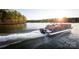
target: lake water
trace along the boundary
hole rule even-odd
[[[22,34],[22,32],[18,34],[16,33],[17,34],[13,34],[6,36],[0,36],[0,40],[3,41],[7,41],[8,39],[12,39],[9,41],[14,40],[16,41],[17,38],[20,38],[17,40],[22,40],[24,39],[22,38],[27,39],[22,42],[18,44],[14,44],[10,46],[6,47],[7,48],[79,48],[79,23],[74,23],[70,24],[72,25],[72,28],[71,33],[62,34],[64,33],[56,35],[48,37],[37,38],[32,40],[31,39],[27,40],[28,35],[27,37],[26,35],[28,31],[29,33],[33,30],[40,29],[40,28],[44,28],[46,25],[51,24],[53,23],[27,23],[26,26],[27,24],[26,29]],[[29,35],[32,36],[39,36],[37,35]],[[40,37],[40,34],[39,35]],[[9,43],[8,44],[9,46]]]
[[[44,28],[46,25],[51,24],[55,24],[53,23],[27,23],[27,29],[37,29]],[[71,23],[73,28],[75,29],[79,29],[79,23]]]

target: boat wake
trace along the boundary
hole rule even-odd
[[[40,30],[35,30],[37,31],[33,31],[29,33],[25,33],[17,34],[13,34],[5,36],[0,36],[0,42],[10,40],[23,39],[30,39],[37,38],[43,36],[45,36],[38,31]]]
[[[37,31],[33,31],[29,33],[25,33],[17,34],[13,34],[5,36],[0,36],[0,42],[10,40],[14,40],[19,39],[23,40],[28,39],[32,39],[41,37],[45,36],[47,36],[39,32],[41,31],[37,30],[35,30]],[[58,32],[52,33],[49,35],[59,34],[57,33],[67,32],[69,29],[61,31]]]

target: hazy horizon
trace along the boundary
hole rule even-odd
[[[27,17],[28,20],[37,20],[49,18],[54,18],[59,17],[57,18],[66,17],[79,17],[79,9],[17,9],[17,11],[18,11]]]

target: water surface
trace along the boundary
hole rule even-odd
[[[17,34],[13,37],[11,38],[10,36],[10,39],[12,39],[16,41],[16,38],[19,37],[17,36],[21,34],[21,35],[18,40],[22,40],[23,40],[22,36],[23,35],[25,40],[23,42],[15,44],[10,45],[5,48],[79,48],[79,23],[72,23],[72,28],[71,33],[63,33],[55,35],[49,37],[45,36],[47,37],[43,37],[32,39],[27,40],[27,36],[24,35],[26,35],[28,31],[26,30],[29,30],[29,34],[33,29],[33,31],[37,29],[43,28],[47,25],[52,23],[27,23],[27,27],[24,32],[22,32],[18,34],[16,33]],[[5,40],[9,38],[3,38]],[[1,39],[0,40],[3,39],[1,37],[3,36],[0,36]],[[30,30],[31,30],[31,31],[30,32]],[[12,35],[13,35],[13,34],[12,33]],[[5,36],[4,35],[4,37],[5,37]],[[21,38],[22,38],[22,39],[21,39]]]

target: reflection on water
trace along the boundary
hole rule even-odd
[[[51,23],[27,23],[27,29],[38,29],[43,28],[47,25]]]
[[[4,25],[0,25],[0,33],[10,33],[13,32],[11,33],[16,32],[19,30],[23,30],[26,29],[26,24],[8,24]]]

